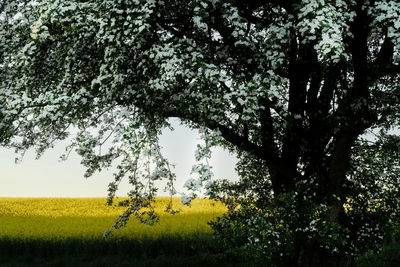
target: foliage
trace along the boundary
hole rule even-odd
[[[359,258],[357,262],[359,267],[372,267],[376,266],[389,267],[397,267],[400,263],[400,246],[398,241],[399,239],[396,241],[386,242],[379,253],[375,253],[371,251],[366,253]]]
[[[109,205],[113,201],[119,182],[124,178],[130,181],[129,205],[114,227],[123,227],[132,215],[149,225],[159,219],[154,211],[155,181],[167,180],[166,190],[172,195],[176,193],[172,166],[160,152],[158,137],[164,127],[169,127],[169,118],[178,117],[184,125],[200,130],[204,140],[196,153],[197,163],[187,184],[190,193],[181,197],[187,205],[200,189],[209,196],[226,202],[229,207],[242,206],[240,210],[253,224],[247,233],[253,247],[263,255],[284,260],[265,238],[255,246],[250,234],[257,229],[272,227],[283,239],[275,238],[273,244],[283,241],[282,251],[292,257],[289,261],[296,266],[320,266],[322,257],[333,267],[348,257],[372,249],[398,221],[400,193],[399,189],[398,134],[394,132],[400,121],[400,55],[400,4],[393,0],[286,0],[244,1],[196,0],[186,1],[164,0],[90,0],[86,1],[68,0],[11,0],[0,2],[0,97],[3,104],[0,113],[1,143],[23,153],[27,148],[36,147],[39,156],[56,141],[74,134],[72,143],[67,152],[74,148],[82,157],[82,162],[87,168],[86,176],[115,164],[118,170],[109,186]],[[238,156],[239,182],[214,181],[208,161],[212,146],[222,146]],[[241,221],[233,222],[238,215],[231,209],[226,218],[242,229]],[[315,220],[321,223],[311,235],[303,233]],[[287,219],[287,227],[281,227],[281,219]],[[170,204],[166,210],[176,213]],[[366,133],[378,135],[371,139]]]
[[[240,205],[231,210],[226,214],[211,223],[214,230],[217,234],[224,237],[227,247],[240,247],[242,252],[252,260],[269,262],[270,264],[286,266],[289,265],[292,258],[301,257],[307,257],[304,255],[295,255],[299,252],[298,247],[302,245],[295,242],[300,238],[311,245],[315,243],[324,248],[337,254],[344,250],[347,250],[348,242],[352,242],[349,236],[349,230],[344,228],[337,223],[329,220],[329,210],[327,206],[323,204],[317,204],[311,199],[304,199],[303,196],[295,192],[289,192],[271,200],[260,207],[259,203],[246,200],[242,200]],[[353,248],[356,255],[361,244],[357,243]],[[300,251],[301,254],[306,252]]]

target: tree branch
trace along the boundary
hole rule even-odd
[[[379,79],[385,76],[390,75],[400,74],[400,65],[394,65],[393,63],[394,49],[394,45],[391,39],[386,36],[375,61],[370,65],[372,65],[369,70],[368,79],[369,83],[372,84],[376,82]]]

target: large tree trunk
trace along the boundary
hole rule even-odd
[[[337,253],[333,253],[325,249],[320,245],[325,241],[318,238],[310,239],[304,235],[300,234],[295,237],[295,250],[293,262],[292,267],[351,267],[355,266],[355,261],[354,257],[347,255]],[[344,211],[342,202],[338,201],[336,205],[332,205],[329,209],[326,220],[334,222],[346,228],[346,215]]]
[[[342,135],[338,135],[334,143],[333,151],[331,156],[325,158],[325,167],[317,166],[322,160],[318,158],[318,162],[307,162],[310,164],[308,170],[309,172],[307,176],[301,176],[293,170],[291,173],[287,170],[283,172],[276,171],[277,176],[272,180],[280,184],[275,186],[279,191],[274,190],[275,195],[296,190],[298,194],[302,194],[294,184],[297,179],[308,180],[311,175],[318,177],[318,185],[313,200],[317,204],[323,204],[328,205],[328,211],[322,219],[328,222],[332,222],[348,229],[347,218],[343,206],[346,199],[346,191],[343,185],[346,180],[346,174],[351,152],[351,148],[354,143],[359,132],[351,133],[346,132]],[[310,239],[300,232],[295,238],[294,243],[294,253],[293,258],[284,262],[282,266],[286,267],[290,266],[295,267],[318,267],[322,266],[333,267],[351,267],[355,266],[355,260],[352,256],[336,253],[332,253],[321,246],[324,240]],[[304,218],[299,218],[299,220],[303,220],[305,224],[309,223],[309,218],[305,215]],[[288,183],[289,177],[293,179]],[[279,167],[284,168],[284,163]],[[310,194],[305,196],[312,197]],[[285,188],[285,190],[280,189]]]
[[[318,243],[314,241],[311,241],[304,244],[300,251],[298,260],[296,264],[300,267],[351,267],[355,266],[355,262],[354,257],[346,255],[335,254],[331,254],[319,247]]]

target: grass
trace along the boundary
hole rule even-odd
[[[33,239],[50,240],[74,238],[85,239],[101,238],[104,231],[110,228],[116,217],[124,211],[126,207],[112,207],[104,205],[105,199],[96,198],[84,199],[66,199],[40,198],[36,199],[24,198],[0,198],[0,223],[1,227],[0,238]],[[127,227],[114,232],[114,238],[155,239],[162,237],[177,236],[183,237],[195,234],[211,233],[211,228],[206,223],[227,210],[221,203],[204,199],[197,199],[193,201],[192,207],[183,206],[177,198],[173,199],[174,208],[184,212],[173,215],[162,212],[169,198],[157,198],[156,209],[161,215],[160,222],[154,226],[145,225],[132,218]]]
[[[132,262],[140,266],[145,263],[160,264],[166,261],[174,262],[177,264],[189,261],[202,262],[226,261],[222,254],[218,253],[218,248],[212,245],[211,236],[195,236],[183,238],[175,237],[142,240],[126,239],[116,239],[110,240],[94,239],[90,240],[80,239],[67,239],[54,241],[33,239],[29,240],[2,239],[0,243],[0,256],[1,254],[0,266],[4,266],[4,264],[17,263],[23,266],[24,262],[30,264],[33,262],[41,266],[46,262],[58,262],[56,266],[62,265],[71,266],[73,261],[77,266],[85,266],[89,263],[99,266],[105,262],[114,262],[114,265],[122,265],[127,262]]]
[[[157,198],[156,209],[160,214],[160,222],[153,226],[143,225],[133,218],[126,227],[114,232],[111,238],[104,239],[102,236],[104,231],[110,228],[116,217],[124,211],[125,207],[110,207],[104,205],[106,199],[94,198],[87,199],[23,198],[0,198],[0,266],[152,266],[219,266],[223,265],[236,266],[244,266],[234,257],[229,257],[222,253],[218,241],[213,238],[210,226],[206,223],[226,211],[225,205],[214,201],[203,199],[194,200],[191,207],[183,206],[177,198],[173,198],[173,207],[183,212],[173,215],[164,213],[165,206],[168,202],[169,198]]]

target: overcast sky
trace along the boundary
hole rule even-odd
[[[107,194],[107,185],[112,179],[112,169],[94,175],[86,180],[83,176],[85,168],[80,165],[80,156],[71,153],[70,158],[66,161],[60,163],[59,158],[68,142],[64,141],[56,145],[56,147],[46,152],[39,160],[35,160],[35,155],[33,151],[29,151],[25,156],[21,164],[15,164],[15,156],[14,151],[0,148],[0,197],[105,197]],[[175,172],[177,175],[176,187],[178,191],[182,191],[184,182],[189,178],[191,167],[195,162],[194,155],[196,144],[200,142],[197,132],[182,126],[175,120],[173,124],[175,131],[165,130],[160,139],[164,154],[171,162],[175,164]],[[235,157],[222,149],[215,149],[211,163],[216,178],[224,178],[237,179],[234,169]],[[128,183],[121,183],[120,189],[117,195],[124,196],[130,189]],[[160,189],[160,195],[166,195]]]

